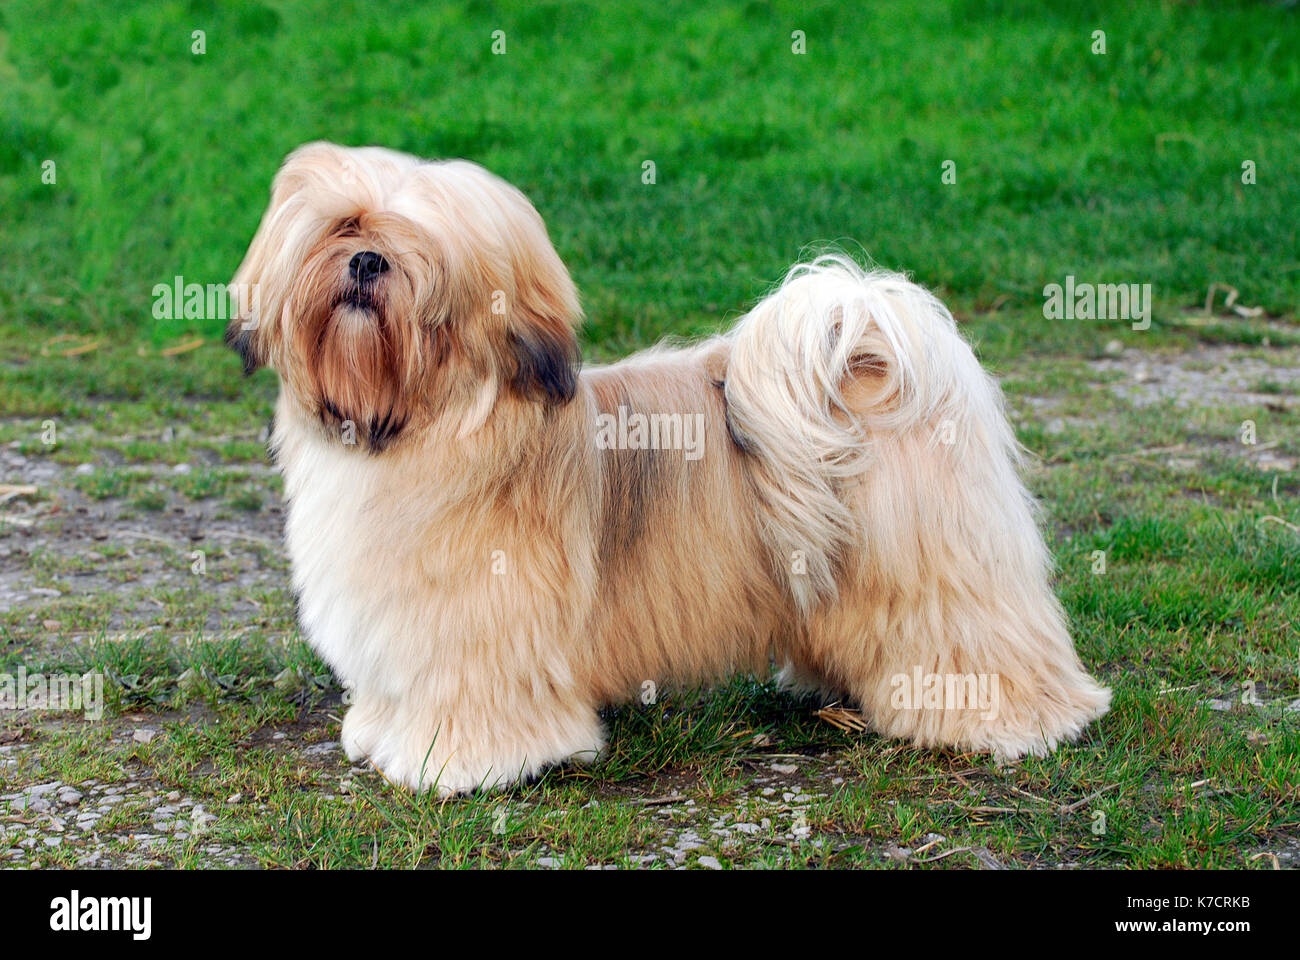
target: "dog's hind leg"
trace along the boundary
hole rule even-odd
[[[1007,757],[1048,751],[1106,711],[1110,695],[1082,669],[1049,581],[1050,563],[1029,494],[1017,474],[1019,451],[996,384],[980,365],[946,309],[932,295],[899,275],[866,271],[844,258],[828,257],[793,269],[782,286],[741,320],[733,334],[726,381],[729,426],[750,457],[773,566],[783,572],[795,614],[807,630],[793,659],[821,674],[824,687],[849,689],[879,732],[924,744],[992,751]]]
[[[1081,667],[1049,580],[1049,557],[1033,521],[1027,494],[1019,484],[1004,486],[977,465],[978,456],[928,442],[921,432],[880,440],[877,464],[847,497],[864,526],[862,545],[846,557],[838,597],[812,618],[805,656],[821,665],[829,683],[847,687],[876,731],[922,745],[989,751],[1006,758],[1043,753],[1077,737],[1085,725],[1105,713],[1111,695]]]

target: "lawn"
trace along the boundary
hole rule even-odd
[[[0,711],[0,863],[13,865],[1095,867],[1264,867],[1300,865],[1300,162],[1300,15],[1271,3],[742,3],[705,9],[690,3],[144,3],[110,16],[101,4],[0,2],[0,669],[103,674],[108,708],[101,721],[35,711]],[[1113,711],[1057,755],[1000,768],[986,757],[916,749],[838,727],[759,677],[611,711],[609,757],[505,794],[440,801],[399,792],[337,751],[343,691],[298,635],[280,535],[280,485],[262,446],[276,384],[267,371],[245,381],[215,319],[154,319],[154,284],[227,282],[259,221],[273,171],[291,147],[317,137],[480,161],[530,194],[584,295],[584,354],[606,361],[666,336],[707,334],[730,323],[809,246],[834,241],[937,289],[1005,387],[1058,566],[1057,581],[1084,663],[1116,691]],[[1067,279],[1152,285],[1152,322],[1046,319],[1043,287]]]

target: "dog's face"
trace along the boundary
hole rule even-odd
[[[474,164],[463,161],[428,162],[381,148],[349,148],[314,142],[291,153],[275,178],[270,204],[233,283],[250,293],[251,311],[232,320],[225,339],[243,357],[246,372],[267,364],[275,369],[290,400],[330,428],[352,424],[360,446],[377,453],[404,434],[443,417],[458,417],[460,435],[478,428],[504,398],[554,405],[571,399],[576,383],[577,348],[574,329],[581,316],[573,283],[548,238],[542,219],[521,192]]]

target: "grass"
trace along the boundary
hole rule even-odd
[[[1296,223],[1277,212],[1298,206],[1300,26],[1292,13],[1255,2],[1216,4],[873,3],[863,10],[835,4],[739,3],[707,11],[685,3],[637,4],[610,11],[578,3],[333,5],[326,17],[310,2],[147,2],[110,21],[90,3],[45,4],[5,0],[2,16],[0,193],[8,251],[0,270],[0,313],[50,331],[142,336],[159,343],[191,332],[194,322],[152,320],[152,289],[178,275],[204,283],[229,279],[260,216],[271,174],[288,149],[312,138],[379,143],[423,155],[468,157],[499,171],[535,199],[587,298],[591,343],[617,352],[671,333],[712,329],[773,280],[809,242],[849,239],[886,266],[906,268],[967,308],[1040,304],[1043,285],[1065,278],[1151,283],[1163,308],[1201,301],[1211,281],[1232,282],[1245,302],[1284,312],[1300,292]],[[492,54],[492,31],[506,31],[506,54]],[[205,30],[206,53],[191,54],[193,30]],[[56,184],[40,182],[46,160],[56,161]],[[1091,53],[1097,28],[1106,31],[1106,54]],[[794,30],[806,34],[806,54],[792,53]],[[1256,163],[1256,184],[1241,183],[1246,160]],[[946,160],[956,163],[956,184],[941,182]],[[655,163],[656,183],[641,183],[644,162]],[[1037,339],[1033,328],[996,333]],[[215,319],[197,326],[210,337],[220,328]]]
[[[1296,401],[1297,228],[1300,84],[1298,17],[1271,4],[982,3],[742,4],[706,11],[675,2],[597,10],[583,3],[338,5],[146,2],[110,21],[89,4],[42,5],[0,1],[0,445],[7,483],[36,475],[38,493],[0,505],[0,583],[28,591],[0,615],[0,668],[103,673],[108,711],[103,723],[47,714],[0,714],[0,795],[52,780],[125,788],[92,832],[41,823],[38,845],[24,847],[26,820],[0,804],[0,859],[71,866],[97,850],[108,862],[296,867],[615,865],[698,865],[935,868],[988,865],[1260,868],[1295,861],[1300,808],[1300,636],[1300,408]],[[442,801],[402,793],[333,751],[345,694],[299,636],[279,534],[281,489],[262,452],[276,383],[268,372],[243,381],[213,319],[154,320],[154,283],[227,281],[255,227],[275,165],[293,145],[318,136],[482,161],[534,198],[585,295],[585,354],[606,360],[669,334],[699,334],[725,325],[813,241],[842,240],[940,290],[1006,388],[1058,566],[1058,584],[1083,660],[1116,691],[1113,711],[1070,749],[1001,769],[986,757],[921,750],[833,728],[760,676],[609,711],[610,753],[592,768],[559,770],[507,794]],[[1156,303],[1150,331],[1113,321],[1046,322],[1041,289],[1065,278],[1152,284]],[[1178,358],[1184,372],[1247,369],[1241,390],[1137,403],[1132,369],[1103,367],[1118,349]],[[1196,315],[1212,282],[1230,282],[1262,316]],[[162,803],[216,816],[159,820]],[[206,54],[190,54],[192,30],[206,30]],[[807,55],[791,53],[791,31],[806,32]],[[490,53],[494,29],[506,30],[506,55]],[[1106,30],[1107,54],[1090,53],[1095,29]],[[1243,161],[1256,162],[1257,183],[1242,183]],[[56,161],[57,182],[41,183],[44,161]]]

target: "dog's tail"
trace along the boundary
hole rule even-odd
[[[982,445],[991,456],[980,458],[1002,476],[987,478],[1007,491],[1022,491],[1015,472],[1019,449],[1003,414],[1001,393],[957,331],[952,316],[936,297],[898,273],[864,269],[847,256],[827,255],[792,268],[778,288],[743,317],[733,331],[725,384],[728,424],[738,444],[755,458],[758,491],[766,510],[764,533],[776,567],[785,570],[792,595],[803,612],[836,595],[836,573],[841,557],[863,539],[862,516],[847,503],[845,492],[881,458],[882,440],[923,429],[925,444]],[[916,477],[913,482],[924,487],[928,478]]]

